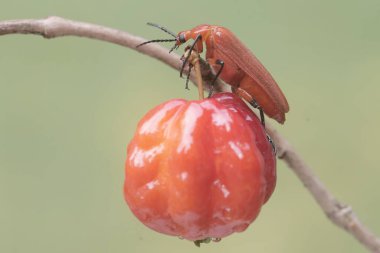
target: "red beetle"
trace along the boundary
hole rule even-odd
[[[164,42],[175,41],[175,45],[171,48],[170,52],[184,43],[191,39],[195,40],[189,50],[196,50],[201,54],[203,50],[203,42],[205,42],[207,50],[206,53],[206,59],[217,74],[215,80],[219,76],[225,82],[232,86],[232,91],[248,102],[254,107],[260,109],[262,123],[264,123],[264,119],[262,111],[267,115],[282,124],[285,122],[285,114],[290,110],[286,99],[283,93],[271,75],[262,64],[246,46],[228,29],[220,26],[208,25],[200,25],[190,30],[180,32],[176,35],[163,27],[152,23],[147,23],[172,35],[175,39],[150,40],[137,46],[141,46],[153,42]],[[185,65],[188,59],[185,59],[181,72],[181,76]]]
[[[193,101],[178,99],[168,101],[151,110],[140,122],[134,137],[128,147],[125,171],[124,195],[129,207],[137,218],[148,227],[159,232],[199,242],[212,238],[222,238],[232,233],[244,231],[257,216],[263,204],[267,202],[275,187],[276,179],[276,164],[275,155],[267,139],[265,131],[259,120],[246,104],[233,93],[219,93],[208,99]]]

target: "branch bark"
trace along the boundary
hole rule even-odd
[[[129,33],[106,27],[82,22],[74,21],[52,16],[45,19],[33,19],[2,21],[0,23],[0,35],[15,34],[31,34],[40,35],[47,39],[65,36],[76,36],[105,41],[132,49],[156,59],[173,68],[179,70],[182,63],[179,56],[175,54],[168,54],[168,50],[156,44],[150,44],[136,49],[136,45],[146,41],[143,38],[129,34]],[[380,239],[375,236],[358,218],[350,207],[338,201],[315,175],[312,170],[286,139],[279,134],[273,127],[267,125],[267,129],[277,146],[278,150],[278,155],[298,177],[309,191],[329,219],[336,225],[351,234],[369,250],[376,253],[380,253]],[[210,83],[214,76],[208,64],[202,60],[201,62],[202,76],[205,82],[206,88]],[[219,91],[229,89],[219,80],[218,85]],[[193,74],[190,79],[195,83],[195,78]]]

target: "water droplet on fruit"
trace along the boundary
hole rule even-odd
[[[155,181],[152,181],[146,184],[146,187],[150,190],[152,190],[155,186],[159,185],[159,181],[157,180],[153,180]]]
[[[216,185],[220,190],[223,194],[224,198],[227,198],[230,194],[230,192],[225,185],[220,182],[220,180],[216,180],[214,181],[214,185]]]
[[[222,211],[223,216],[228,217],[229,216],[231,212],[231,208],[225,207],[227,208],[223,208]]]
[[[179,176],[182,181],[185,181],[186,180],[188,176],[188,172],[181,172]]]
[[[239,146],[238,143],[232,142],[234,141],[229,141],[228,143],[229,145],[236,155],[240,160],[243,159],[244,156],[242,151]]]

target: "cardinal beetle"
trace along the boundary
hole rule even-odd
[[[160,29],[174,37],[174,39],[160,39],[147,41],[137,46],[137,47],[154,42],[175,42],[174,46],[170,49],[169,53],[176,49],[181,45],[191,39],[195,40],[189,48],[190,52],[194,50],[201,54],[203,50],[203,41],[206,45],[206,59],[216,74],[214,81],[219,77],[225,82],[232,86],[232,91],[248,102],[254,107],[259,109],[262,122],[264,126],[264,117],[263,112],[270,117],[283,124],[285,120],[285,114],[290,110],[286,99],[283,93],[271,75],[262,64],[248,48],[228,29],[220,26],[208,25],[200,25],[190,30],[182,31],[176,35],[164,27],[151,23],[147,24]],[[183,62],[180,77],[188,60],[187,56]]]

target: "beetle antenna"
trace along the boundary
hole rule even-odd
[[[172,42],[177,40],[175,39],[154,39],[156,40],[152,40],[144,42],[136,46],[136,48],[137,48],[146,44],[157,42]]]
[[[155,27],[169,34],[175,38],[178,36],[166,28],[157,24],[149,22],[148,21],[147,25]]]
[[[176,44],[169,50],[169,55],[174,49],[178,49],[180,47]]]

